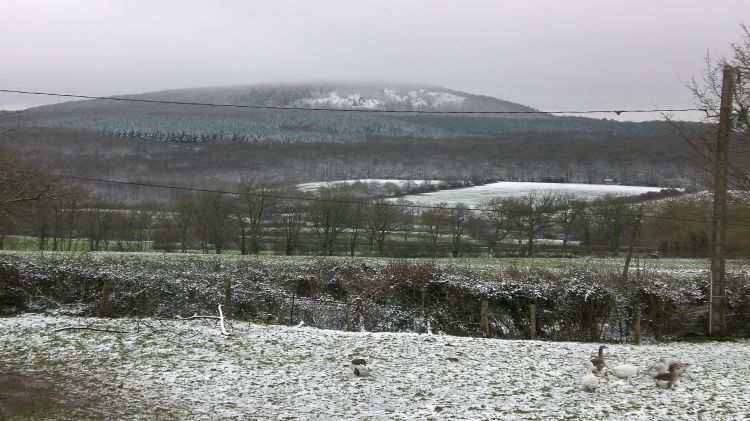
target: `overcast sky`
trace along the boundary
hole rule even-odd
[[[718,57],[728,54],[731,41],[740,41],[740,24],[750,21],[750,0],[514,0],[477,1],[465,0],[290,1],[94,0],[1,0],[0,7],[0,89],[44,91],[90,95],[114,95],[177,88],[247,84],[281,81],[334,80],[386,80],[429,83],[472,93],[488,95],[545,110],[605,108],[680,107],[693,105],[683,82],[700,73],[706,52]],[[10,110],[57,101],[51,98],[0,94],[0,107]]]

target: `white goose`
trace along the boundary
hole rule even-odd
[[[594,365],[589,361],[584,361],[583,365],[587,372],[582,376],[580,380],[581,384],[583,390],[589,392],[594,392],[598,386],[598,379],[592,372],[594,369]]]
[[[620,364],[611,369],[615,376],[620,379],[627,379],[639,375],[641,370],[640,368],[634,365],[630,364]]]

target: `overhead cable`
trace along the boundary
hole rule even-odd
[[[20,94],[72,98],[78,99],[101,100],[158,104],[246,109],[294,111],[338,112],[361,113],[417,114],[438,115],[444,114],[453,115],[531,115],[574,114],[612,114],[621,115],[627,113],[656,113],[701,112],[708,112],[705,108],[688,108],[618,109],[610,109],[558,110],[554,111],[530,110],[484,111],[441,111],[419,110],[396,110],[365,108],[328,108],[293,106],[246,105],[240,104],[225,104],[136,98],[95,96],[65,93],[55,93],[49,92],[0,89],[0,92]]]

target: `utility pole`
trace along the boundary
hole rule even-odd
[[[719,120],[719,131],[717,140],[714,173],[714,198],[712,219],[710,301],[709,306],[709,336],[726,336],[726,323],[725,268],[725,249],[727,214],[727,198],[728,184],[727,177],[728,143],[731,127],[732,102],[735,88],[734,77],[735,69],[728,65],[724,65],[723,72],[721,104]]]

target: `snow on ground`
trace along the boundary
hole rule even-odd
[[[644,367],[659,357],[676,357],[691,365],[673,390],[659,390],[646,375],[624,382],[611,375],[600,378],[600,390],[591,395],[578,389],[582,362],[594,354],[599,344],[531,341],[517,341],[403,333],[349,333],[301,327],[266,326],[234,322],[231,337],[221,336],[213,322],[144,320],[160,332],[154,332],[143,324],[139,333],[109,333],[80,330],[54,331],[57,327],[86,325],[134,331],[135,319],[91,319],[26,315],[0,319],[1,369],[39,373],[53,373],[72,400],[85,403],[83,408],[67,408],[55,418],[200,419],[597,419],[608,418],[633,420],[674,419],[745,419],[750,416],[750,341],[693,344],[677,343],[634,346],[610,343],[609,367],[626,362]],[[346,366],[353,355],[367,358],[372,376],[356,378]]]
[[[341,180],[325,182],[317,182],[301,183],[296,186],[298,190],[308,192],[313,192],[323,188],[330,188],[345,184],[350,185],[358,182],[380,186],[390,183],[394,184],[402,188],[408,184],[406,183],[411,183],[416,186],[428,183],[432,185],[436,185],[440,183],[440,180],[414,180],[392,179],[354,179],[352,180]]]
[[[385,102],[377,98],[369,98],[359,93],[353,93],[345,96],[341,96],[335,91],[329,92],[327,97],[314,98],[301,100],[302,103],[311,107],[316,107],[331,106],[337,108],[358,108],[377,109],[384,108]]]
[[[453,204],[461,202],[471,207],[480,206],[497,197],[517,197],[524,196],[532,192],[544,193],[548,192],[561,193],[571,193],[581,198],[592,199],[606,194],[625,195],[637,195],[648,192],[658,192],[663,188],[657,187],[634,186],[562,183],[512,182],[498,182],[483,185],[464,188],[438,191],[404,196],[405,199],[420,205],[436,205],[442,202]]]

